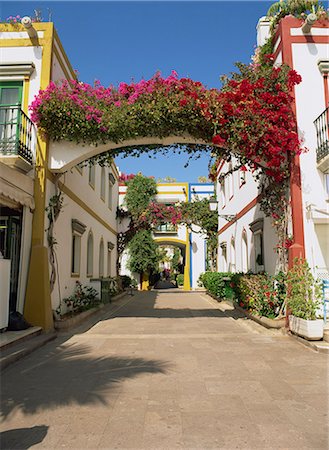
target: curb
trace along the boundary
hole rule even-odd
[[[285,327],[285,318],[279,319],[280,320],[275,320],[264,317],[257,316],[250,314],[245,310],[239,306],[234,304],[233,303],[234,308],[241,312],[242,313],[247,317],[252,320],[268,329],[281,329]]]
[[[110,305],[114,302],[119,300],[126,295],[130,295],[125,291],[117,295],[112,298],[110,303],[103,304],[103,303],[91,309],[82,312],[76,315],[65,320],[60,320],[54,321],[54,327],[58,332],[62,332],[70,330],[75,327],[80,325],[88,319],[97,313],[103,310],[106,306]]]
[[[286,331],[284,334],[288,336],[290,338],[295,340],[306,347],[307,347],[319,353],[324,353],[329,354],[329,343],[325,341],[311,341],[304,339],[301,337],[294,334],[290,331]]]
[[[0,371],[2,371],[10,365],[30,354],[35,350],[45,345],[49,342],[55,339],[58,335],[54,332],[49,333],[41,334],[32,338],[12,346],[5,351],[1,352],[0,367]]]

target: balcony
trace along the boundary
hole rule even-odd
[[[32,169],[33,154],[32,151],[32,139],[34,127],[33,123],[21,109],[20,106],[0,106],[0,162],[20,170],[26,173]]]
[[[154,234],[177,234],[177,226],[170,223],[165,223],[163,224],[162,224],[153,229]]]
[[[316,151],[317,161],[317,165],[318,169],[325,173],[329,173],[329,106],[314,122],[316,128],[317,138],[317,147]]]

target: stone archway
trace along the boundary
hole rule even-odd
[[[47,247],[44,241],[44,233],[46,198],[46,178],[66,171],[83,161],[100,154],[130,147],[147,146],[158,146],[185,145],[192,153],[195,146],[212,147],[219,158],[229,158],[231,152],[241,158],[241,164],[250,164],[261,169],[279,185],[283,178],[288,178],[295,156],[300,151],[295,119],[290,104],[289,89],[299,82],[294,73],[265,65],[258,77],[254,70],[228,82],[223,90],[205,88],[201,83],[185,78],[179,79],[176,72],[164,79],[158,74],[149,80],[129,85],[123,83],[117,90],[98,86],[92,87],[74,80],[64,82],[62,88],[51,83],[46,90],[41,92],[31,106],[33,120],[42,132],[38,137],[40,148],[37,152],[37,176],[35,182],[36,207],[33,222],[32,248],[30,270],[26,304],[35,303],[34,297],[38,297],[41,312],[36,314],[39,322],[39,315],[49,315],[48,306],[44,301],[49,295],[47,272]],[[303,249],[303,240],[300,236],[300,245],[296,240],[289,250],[292,254],[297,244]],[[40,284],[39,261],[43,261],[44,271]],[[284,89],[278,91],[275,87],[279,79]],[[286,108],[284,113],[277,110],[278,103]],[[296,214],[292,221],[294,230],[298,218]],[[277,127],[281,132],[279,145]],[[281,172],[281,162],[286,170]],[[261,97],[262,103],[256,105]],[[294,184],[299,189],[298,181]],[[279,148],[280,153],[273,152]],[[248,128],[251,132],[246,134]]]
[[[176,238],[164,237],[155,237],[154,239],[157,244],[165,246],[166,245],[171,246],[175,246],[181,249],[183,257],[184,275],[184,283],[183,288],[186,292],[191,290],[190,267],[191,267],[191,259],[190,246],[188,240],[188,232],[187,234],[187,240],[185,241]]]

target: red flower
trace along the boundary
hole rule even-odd
[[[181,107],[182,106],[186,106],[187,102],[188,103],[186,99],[181,99],[179,103]]]
[[[215,135],[212,139],[213,144],[220,146],[224,146],[223,145],[226,141],[219,135]]]

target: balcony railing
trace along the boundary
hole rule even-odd
[[[12,156],[17,155],[25,159],[28,163],[32,164],[33,155],[32,152],[32,141],[33,123],[21,109],[20,106],[0,106],[0,154]]]
[[[153,229],[154,233],[165,233],[176,234],[177,232],[177,226],[170,223],[164,223]]]
[[[329,114],[329,106],[314,122],[316,128],[317,138],[317,148],[316,152],[317,158],[317,164],[323,159],[327,157],[329,153]]]

